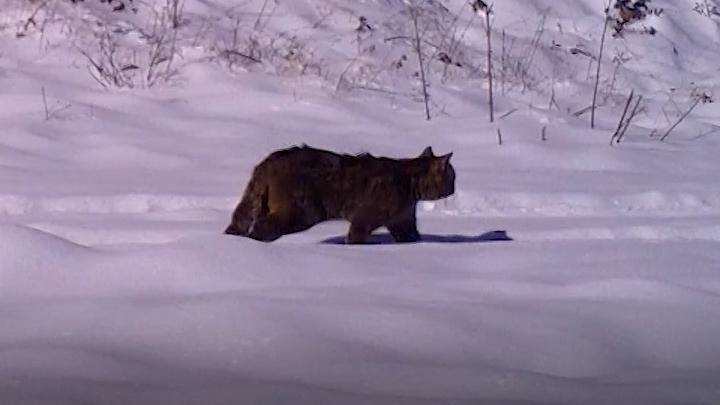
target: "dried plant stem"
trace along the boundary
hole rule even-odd
[[[616,129],[612,136],[610,142],[611,146],[615,140],[618,136],[622,128],[627,112],[632,101],[634,96],[634,90],[631,90],[626,102],[623,112],[620,118]]]
[[[248,60],[249,61],[256,63],[262,63],[262,61],[254,57],[238,51],[234,50],[230,49],[232,50],[225,50],[221,52],[222,55],[229,56],[237,56]]]
[[[421,42],[418,24],[418,12],[415,7],[411,7],[410,11],[413,23],[415,38],[415,49],[417,53],[421,78],[421,82],[424,101],[426,117],[428,121],[431,119],[429,108],[429,96],[427,90],[427,85],[424,67],[424,63],[421,48]]]
[[[660,139],[660,141],[664,141],[677,126],[688,116],[701,101],[700,99],[696,99],[695,101],[689,109],[672,125]]]
[[[551,90],[551,94],[550,99],[548,105],[548,110],[551,110],[553,106],[554,105],[558,111],[560,111],[560,107],[557,102],[556,100],[556,96],[554,88],[554,83]]]
[[[261,24],[261,20],[263,16],[267,6],[268,0],[264,0],[263,4],[255,22],[253,28],[255,31],[259,30]]]
[[[492,5],[485,10],[486,22],[487,53],[488,79],[489,101],[489,106],[490,122],[494,122],[494,110],[493,87],[493,79],[492,58],[491,35],[491,27],[490,14],[492,9]]]
[[[41,90],[44,107],[45,115],[45,119],[48,120],[50,119],[50,115],[48,106],[47,101],[45,89],[44,87],[41,87]]]
[[[21,36],[28,32],[26,31],[29,29],[30,25],[37,26],[37,21],[36,23],[35,18],[40,11],[41,10],[46,7],[48,2],[43,0],[27,19],[24,24],[23,27],[23,33],[18,33],[19,35],[17,36]]]
[[[501,116],[500,115],[499,119],[503,119],[509,116],[518,110],[517,108],[513,108]]]
[[[504,96],[505,92],[506,72],[506,34],[505,30],[502,30],[502,40],[501,63],[501,92]]]
[[[182,13],[184,5],[183,0],[167,0],[167,8],[166,12],[168,16],[171,21],[171,28],[175,29],[179,28],[181,23],[182,17]]]
[[[573,113],[574,116],[576,117],[580,117],[586,113],[587,111],[591,110],[592,106],[592,105],[581,109]]]
[[[595,114],[597,99],[598,88],[599,84],[603,53],[608,23],[607,11],[604,15],[604,23],[600,47],[597,64],[596,74],[593,95],[592,107],[591,112],[591,128],[595,128]]]
[[[637,99],[635,104],[630,114],[630,115],[626,121],[624,126],[618,135],[615,143],[620,143],[635,116],[637,115],[640,104],[644,96],[640,95]]]

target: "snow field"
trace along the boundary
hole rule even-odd
[[[720,188],[717,181],[719,103],[700,105],[665,143],[649,134],[668,127],[690,103],[691,87],[718,90],[718,22],[692,12],[692,2],[653,1],[665,12],[644,22],[658,29],[656,37],[632,34],[608,41],[601,92],[612,89],[600,105],[597,130],[588,129],[588,116],[572,114],[588,105],[592,86],[586,56],[570,53],[573,47],[595,54],[599,42],[602,1],[508,1],[496,5],[495,44],[505,29],[512,63],[527,63],[526,55],[536,52],[525,77],[508,78],[506,93],[497,92],[497,123],[487,123],[482,30],[479,19],[459,12],[468,6],[462,1],[423,3],[444,22],[460,15],[454,34],[434,26],[425,32],[433,44],[464,36],[454,55],[470,68],[450,70],[431,62],[432,121],[424,122],[408,46],[384,38],[408,33],[402,1],[302,0],[270,4],[257,35],[266,52],[280,32],[284,42],[260,64],[227,65],[218,49],[227,45],[236,15],[246,38],[263,2],[188,1],[178,44],[177,76],[160,86],[104,90],[93,80],[77,48],[93,50],[96,38],[80,28],[91,21],[120,18],[88,0],[82,9],[58,1],[42,39],[36,31],[16,39],[17,24],[31,9],[26,3],[4,0],[0,22],[0,403],[12,405],[141,404],[713,404],[720,401]],[[255,164],[273,150],[302,143],[344,152],[409,158],[431,144],[437,153],[454,152],[458,193],[446,200],[418,204],[422,243],[397,245],[380,229],[367,247],[341,245],[348,224],[332,221],[267,244],[221,234]],[[608,145],[630,87],[645,96],[647,105],[619,146]],[[122,41],[140,52],[143,38],[130,29]],[[143,12],[117,24],[151,26]],[[360,14],[374,26],[373,34],[355,32]],[[386,68],[408,53],[404,71]],[[613,83],[613,56],[625,58]],[[297,45],[297,59],[280,52]],[[497,145],[496,128],[502,129],[504,145]],[[553,89],[558,107],[547,107]]]

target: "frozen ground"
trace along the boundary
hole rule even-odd
[[[268,32],[284,28],[316,44],[326,75],[274,71],[281,62],[262,68],[231,69],[207,56],[212,35],[195,35],[205,17],[225,14],[233,1],[188,1],[178,76],[170,84],[106,91],[87,74],[86,60],[62,40],[68,31],[49,23],[46,33],[15,38],[15,23],[29,12],[10,0],[2,0],[0,47],[0,403],[10,405],[123,404],[720,404],[720,111],[717,103],[699,106],[665,143],[647,135],[656,128],[662,131],[688,106],[692,86],[718,92],[720,21],[692,12],[693,2],[656,1],[666,11],[650,21],[660,34],[609,40],[608,54],[633,55],[619,70],[615,93],[599,110],[598,128],[590,131],[587,114],[577,119],[572,113],[590,104],[587,64],[554,48],[577,46],[596,52],[602,1],[509,1],[497,6],[496,26],[516,38],[516,55],[531,43],[542,15],[547,16],[534,74],[537,87],[523,93],[518,86],[500,98],[497,124],[487,123],[484,79],[459,75],[444,82],[433,72],[433,121],[424,122],[421,104],[405,96],[376,91],[338,91],[339,76],[356,56],[354,38],[380,46],[383,37],[355,38],[356,15],[366,15],[372,24],[402,11],[402,1],[280,1],[266,24]],[[441,154],[451,150],[458,175],[457,194],[446,201],[420,204],[419,223],[424,242],[397,246],[380,230],[369,247],[339,245],[348,224],[333,221],[268,244],[221,234],[254,165],[272,150],[303,142],[340,151],[403,157],[416,155],[428,144]],[[630,85],[647,97],[647,108],[619,146],[607,146]],[[396,76],[378,74],[371,80],[356,71],[351,86],[417,91]],[[473,19],[466,56],[482,55],[480,21]],[[548,109],[548,83],[554,80],[559,108]],[[52,116],[46,120],[41,91],[44,86]],[[259,11],[262,0],[237,6]],[[363,55],[368,67],[384,59]],[[403,50],[395,45],[384,50],[393,57]],[[465,3],[452,1],[447,8],[459,11]],[[503,129],[503,146],[497,145],[497,127]],[[547,126],[547,142],[539,140],[541,127]]]

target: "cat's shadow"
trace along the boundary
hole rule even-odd
[[[450,244],[473,243],[480,243],[506,241],[513,241],[513,239],[509,236],[505,230],[497,230],[477,235],[451,235],[421,234],[421,240],[414,242],[408,242],[412,244],[423,243],[445,243]],[[377,233],[370,236],[365,244],[373,245],[398,244],[389,233]],[[321,241],[322,244],[345,244],[345,235],[328,238]]]

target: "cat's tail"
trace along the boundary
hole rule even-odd
[[[233,235],[248,236],[252,233],[255,224],[259,217],[268,211],[267,206],[269,188],[267,184],[263,184],[254,178],[248,185],[241,200],[233,213],[232,219],[230,224],[226,229],[224,233]]]

